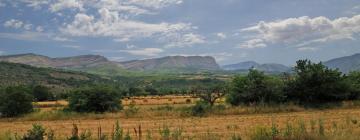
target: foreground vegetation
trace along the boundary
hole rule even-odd
[[[67,140],[119,140],[142,139],[148,140],[153,139],[171,140],[184,139],[221,140],[219,139],[237,140],[241,139],[260,140],[288,139],[295,140],[318,140],[327,139],[332,140],[345,139],[349,140],[356,139],[360,136],[360,129],[358,119],[358,117],[347,116],[338,120],[330,119],[325,119],[321,117],[309,119],[301,118],[287,118],[287,120],[273,116],[266,124],[256,123],[250,124],[253,126],[242,126],[238,122],[234,123],[229,123],[217,129],[203,128],[201,130],[197,130],[185,124],[181,125],[172,125],[172,123],[160,123],[155,127],[148,127],[152,124],[136,124],[129,126],[123,124],[118,120],[106,123],[101,123],[84,127],[84,122],[73,122],[71,126],[68,123],[69,133],[64,133],[56,129],[59,127],[50,125],[45,126],[38,123],[33,124],[32,128],[28,127],[26,133],[14,133],[10,131],[5,132],[0,135],[0,139],[8,140],[12,139],[19,140],[23,139],[30,140],[40,140],[45,139],[52,140],[56,139]],[[228,132],[226,133],[218,133],[219,129],[223,132]],[[259,116],[252,116],[253,120]],[[215,121],[216,121],[216,118],[211,118]]]
[[[172,117],[185,119],[194,117],[199,119],[223,116],[282,113],[294,112],[315,112],[321,109],[357,109],[360,95],[360,72],[354,72],[347,74],[343,74],[337,70],[330,69],[319,63],[313,63],[307,60],[300,60],[294,68],[294,72],[280,75],[268,75],[254,69],[249,70],[248,75],[237,75],[230,80],[208,79],[183,79],[151,78],[144,81],[136,78],[126,81],[115,82],[117,78],[104,79],[105,83],[92,83],[83,85],[70,89],[65,94],[55,94],[48,85],[18,85],[3,87],[0,92],[0,116],[6,118],[1,121],[44,121],[71,120],[75,119],[88,120],[136,118],[140,119],[153,118],[168,119]],[[301,120],[303,119],[292,120],[285,123],[278,124],[274,121],[261,125],[251,123],[251,130],[241,130],[241,134],[233,131],[232,136],[226,135],[227,139],[300,139],[354,139],[359,136],[357,118],[346,118],[342,117],[335,120],[327,120],[326,126],[322,118]],[[103,132],[100,124],[96,131],[79,131],[78,124],[74,123],[72,135],[61,135],[60,139],[78,140],[97,139],[101,140],[112,139],[192,139],[224,139],[215,132],[201,133],[197,135],[187,135],[191,130],[186,130],[181,126],[173,126],[165,124],[156,133],[152,130],[143,131],[141,123],[125,130],[120,127],[119,123],[115,123],[111,132]],[[198,100],[186,100],[185,106],[167,105],[152,107],[145,109],[137,106],[135,102],[125,106],[120,102],[125,99],[130,99],[137,96],[164,95],[164,93],[176,95],[187,95]],[[14,139],[37,140],[47,135],[47,139],[55,139],[56,130],[36,124],[25,134],[18,135],[12,132],[3,135],[4,139]],[[39,101],[57,100],[58,99],[66,99],[69,105],[49,111],[42,111],[34,108],[32,102]],[[232,128],[237,126],[228,126]]]

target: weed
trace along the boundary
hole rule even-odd
[[[166,125],[164,125],[163,128],[159,128],[159,132],[162,140],[169,140],[170,138],[170,134],[171,132],[168,126]]]
[[[33,128],[30,130],[28,130],[27,135],[26,133],[22,139],[23,140],[43,140],[45,135],[45,128],[42,127],[44,126],[37,124],[33,124]]]
[[[112,140],[122,140],[123,138],[123,130],[120,126],[119,121],[116,121],[114,130],[112,136]]]
[[[319,119],[318,121],[319,131],[318,131],[320,136],[324,136],[325,134],[325,132],[324,123],[322,119]]]

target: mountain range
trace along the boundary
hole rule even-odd
[[[324,65],[328,66],[330,68],[336,69],[335,68],[344,73],[348,73],[352,71],[359,71],[360,69],[360,53],[349,56],[346,56],[338,58],[337,58],[324,62]]]
[[[81,71],[98,74],[109,75],[125,75],[134,72],[188,72],[211,71],[218,71],[222,70],[231,71],[246,71],[251,68],[270,73],[286,72],[290,72],[292,68],[281,64],[271,63],[260,64],[253,61],[247,61],[229,65],[219,66],[214,58],[210,56],[171,56],[141,60],[136,60],[120,62],[111,61],[104,57],[99,55],[84,55],[69,57],[53,58],[35,54],[30,53],[26,54],[0,56],[0,62],[20,63],[38,67],[46,67]],[[360,54],[353,54],[355,55],[337,58],[324,62],[323,64],[331,68],[338,68],[341,72],[347,73],[351,71],[360,70]]]
[[[122,64],[126,69],[131,70],[138,70],[142,71],[153,70],[167,70],[172,69],[195,70],[220,70],[220,66],[216,63],[216,61],[213,57],[207,56],[187,56],[189,57],[181,56],[168,56],[166,57],[158,58],[142,60],[134,60],[132,61],[120,62],[121,66]]]
[[[150,59],[142,60],[136,60],[123,62],[119,62],[111,61],[104,57],[99,55],[83,55],[70,57],[52,58],[46,56],[29,53],[27,54],[10,55],[4,56],[0,56],[0,62],[7,62],[25,64],[38,67],[46,67],[64,69],[75,70],[98,74],[113,75],[122,75],[138,71],[142,72],[146,71],[177,72],[188,72],[205,71],[209,71],[220,70],[220,66],[216,62],[214,58],[209,56],[170,56],[159,58]]]
[[[260,64],[254,61],[244,61],[246,62],[242,62],[234,64],[226,65],[222,66],[222,69],[226,70],[239,71],[246,71],[252,68],[262,71],[267,72],[287,72],[291,70],[291,68],[287,66],[280,64],[272,63]]]

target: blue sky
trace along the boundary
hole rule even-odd
[[[60,57],[87,54],[99,54],[116,61],[152,58],[173,55],[200,55],[204,56],[209,55],[215,57],[220,64],[228,64],[251,60],[261,63],[279,63],[291,66],[297,60],[306,58],[315,61],[325,61],[329,59],[356,53],[360,53],[360,0],[354,0],[0,0],[0,55],[6,55],[24,53],[34,53],[54,57]]]

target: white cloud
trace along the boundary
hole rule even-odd
[[[31,24],[25,24],[24,27],[25,30],[31,30],[31,29],[33,25]]]
[[[218,38],[219,37],[221,39],[226,39],[227,37],[228,36],[224,33],[221,32],[216,34]]]
[[[74,41],[65,37],[57,36],[55,36],[51,39],[55,41],[63,42]]]
[[[130,44],[126,45],[127,50],[128,49],[132,49],[137,47],[134,45],[128,45]]]
[[[0,56],[5,54],[5,51],[0,51]]]
[[[84,10],[82,1],[78,0],[59,0],[56,2],[51,4],[49,9],[53,12],[57,12],[62,10],[70,8],[71,9],[78,9],[82,11]]]
[[[263,48],[267,46],[262,39],[252,39],[250,40],[249,40],[243,43],[239,44],[238,48],[246,48],[250,49],[257,48]]]
[[[182,23],[171,24],[166,22],[156,24],[150,23],[121,18],[117,11],[110,11],[104,8],[97,11],[99,12],[100,18],[96,19],[95,16],[86,14],[80,13],[76,15],[74,20],[59,30],[64,34],[74,36],[79,36],[102,37],[110,37],[115,38],[115,41],[119,41],[124,42],[139,38],[151,37],[156,36],[163,37],[167,36],[171,34],[177,34],[182,32],[187,31],[193,28],[190,24]],[[202,40],[192,40],[194,36],[193,34],[188,34],[183,36],[184,40],[190,42],[198,42]]]
[[[0,1],[0,7],[6,7],[6,3]]]
[[[126,12],[130,14],[136,14],[134,15],[144,14],[148,14],[152,13],[148,10],[134,5],[125,4],[124,2],[116,0],[102,0],[98,2],[93,5],[98,8],[100,8],[98,9],[105,8],[114,11],[122,12]]]
[[[37,32],[43,32],[44,30],[45,29],[41,26],[37,26],[36,29]]]
[[[224,52],[220,52],[218,53],[198,53],[182,54],[170,54],[170,56],[211,56],[215,58],[217,62],[221,62],[227,60],[234,55],[232,53]]]
[[[30,29],[34,26],[32,24],[24,23],[23,21],[14,19],[9,19],[11,20],[5,21],[4,25],[3,23],[4,27],[18,29],[22,28],[26,30],[32,30]]]
[[[108,57],[111,61],[115,61],[120,62],[125,60],[125,57]]]
[[[161,39],[162,41],[167,42],[165,41],[169,42],[165,45],[165,48],[184,47],[190,47],[197,44],[202,44],[206,42],[204,37],[200,35],[192,33],[183,34],[171,33],[173,34],[168,34]]]
[[[66,48],[79,49],[83,47],[76,45],[75,45],[63,45],[62,47]]]
[[[166,7],[170,5],[178,4],[182,4],[184,2],[181,0],[128,0],[128,3],[141,6],[143,7],[152,8],[158,9]]]
[[[23,31],[25,32],[15,33],[1,33],[0,31],[0,38],[13,39],[17,40],[32,41],[38,41],[36,42],[43,41],[59,41],[63,42],[68,41],[73,41],[69,39],[64,37],[58,36],[57,34],[49,33],[39,32],[27,31]]]
[[[45,41],[50,40],[50,35],[48,34],[36,32],[24,32],[20,33],[0,33],[0,38],[4,38],[11,39],[19,40],[34,41]]]
[[[22,21],[14,19],[13,19],[6,21],[3,25],[5,26],[3,27],[13,28],[17,29],[22,27],[24,23]]]
[[[299,47],[301,48],[297,48],[297,50],[302,51],[317,51],[318,49],[319,48],[309,47]]]
[[[344,12],[346,14],[351,15],[355,15],[360,13],[360,5],[356,5],[354,6],[350,9]]]
[[[146,56],[152,57],[153,56],[157,56],[161,53],[165,51],[164,50],[159,48],[144,48],[144,49],[128,50],[121,50],[118,52],[125,52],[133,55]]]
[[[242,47],[253,48],[259,47],[264,47],[270,44],[281,44],[299,47],[308,45],[316,43],[322,43],[332,41],[347,39],[355,39],[354,36],[360,33],[360,14],[352,17],[343,17],[332,20],[325,17],[318,17],[314,18],[306,17],[292,18],[270,22],[266,22],[262,21],[256,25],[248,28],[242,29],[243,32],[251,32],[256,34],[244,43],[243,43]],[[250,46],[254,44],[254,47]]]
[[[50,4],[48,3],[51,1],[47,0],[20,0],[18,1],[24,3],[29,7],[31,7],[35,9],[39,9],[44,5]]]

